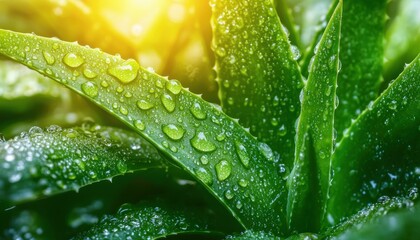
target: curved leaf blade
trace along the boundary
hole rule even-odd
[[[334,134],[334,115],[336,96],[335,91],[337,84],[338,65],[342,8],[342,2],[340,1],[337,6],[324,33],[320,42],[318,54],[315,56],[313,64],[311,68],[307,84],[302,93],[302,108],[298,123],[297,130],[295,162],[294,167],[290,175],[288,184],[289,190],[288,208],[287,209],[289,227],[293,230],[300,232],[315,232],[319,229],[321,220],[325,211],[324,207],[327,195],[330,178],[330,161],[333,150]]]
[[[63,84],[89,99],[135,130],[176,163],[205,185],[208,190],[231,211],[241,224],[248,228],[271,231],[278,233],[285,229],[283,225],[285,221],[282,211],[285,207],[282,199],[286,195],[283,172],[279,171],[271,150],[265,144],[261,144],[236,122],[212,105],[186,90],[175,80],[169,80],[143,69],[132,59],[126,60],[86,47],[53,39],[44,38],[29,34],[16,33],[0,29],[0,52],[30,67]],[[51,66],[44,59],[43,52],[47,52],[57,60]],[[28,46],[32,49],[23,56],[19,54]]]
[[[380,217],[374,221],[364,224],[357,228],[353,228],[338,236],[331,239],[339,239],[343,240],[350,239],[371,239],[373,240],[390,239],[396,240],[401,239],[413,240],[417,239],[420,235],[420,231],[418,227],[420,224],[420,204],[416,204],[413,208],[405,209]]]
[[[217,0],[212,2],[213,6],[213,15],[212,19],[214,36],[213,44],[216,55],[216,69],[219,86],[219,93],[224,111],[231,116],[237,118],[242,125],[250,128],[250,132],[260,140],[266,143],[274,150],[281,153],[281,160],[287,167],[292,168],[295,130],[294,125],[300,111],[300,106],[298,97],[303,83],[296,60],[298,49],[292,49],[290,44],[277,15],[272,1],[253,1],[247,0],[239,2],[224,0]]]
[[[366,224],[371,223],[388,214],[397,210],[404,209],[410,209],[414,205],[413,201],[407,198],[403,197],[396,197],[390,198],[386,196],[381,197],[378,201],[363,208],[353,215],[341,222],[323,232],[322,236],[329,238],[337,237],[348,231],[353,231],[357,229]]]
[[[160,206],[153,206],[149,204],[141,204],[137,205],[125,204],[121,206],[116,215],[112,216],[108,215],[101,219],[100,222],[89,230],[72,239],[154,239],[186,233],[210,233],[207,219],[203,218],[202,214],[197,214],[190,209],[187,211],[174,210],[164,205]]]
[[[335,122],[334,124],[337,131],[337,139],[340,140],[343,135],[343,131],[350,126],[351,120],[356,118],[366,107],[369,103],[377,97],[382,79],[383,58],[384,50],[384,34],[386,14],[386,6],[387,0],[377,0],[373,1],[357,0],[353,0],[344,3],[343,10],[342,39],[340,43],[340,59],[342,67],[338,77],[338,86],[337,93],[340,103],[336,111]]]
[[[392,196],[405,196],[418,189],[420,182],[418,171],[419,165],[420,143],[418,139],[418,134],[420,122],[420,70],[420,54],[415,59],[376,101],[367,108],[347,131],[333,154],[332,169],[333,177],[330,189],[330,197],[328,201],[328,216],[331,224],[349,216],[368,204],[375,202],[383,195]]]
[[[115,176],[138,170],[165,166],[159,154],[150,144],[138,137],[136,133],[109,127],[102,127],[98,125],[71,128],[62,130],[60,127],[52,125],[45,131],[38,127],[32,127],[28,133],[24,133],[13,139],[0,143],[0,205],[4,207],[71,190],[77,190],[83,186],[102,180],[111,179]]]
[[[230,235],[223,239],[228,240],[279,240],[282,238],[274,236],[268,233],[262,232],[257,232],[248,230],[238,234],[234,235]]]

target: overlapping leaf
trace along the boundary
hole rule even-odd
[[[166,166],[157,152],[150,144],[139,138],[137,134],[123,130],[95,125],[65,129],[53,125],[45,130],[38,127],[32,127],[28,133],[24,133],[13,139],[0,143],[0,204],[3,208],[14,204],[47,196],[70,190],[77,190],[81,187],[101,180],[112,179],[112,177],[136,170],[160,167]]]
[[[382,79],[381,75],[382,71],[384,46],[384,34],[386,10],[386,0],[376,0],[372,1],[358,0],[353,0],[345,2],[343,9],[342,38],[340,44],[340,59],[342,68],[339,74],[338,81],[337,95],[340,103],[336,111],[334,124],[337,131],[337,139],[340,140],[343,135],[343,131],[350,126],[351,120],[356,118],[365,109],[369,102],[374,100],[378,95],[379,90]]]
[[[376,202],[381,196],[406,196],[416,193],[420,184],[419,175],[419,157],[420,143],[418,139],[418,127],[420,123],[420,84],[420,54],[415,59],[380,97],[367,108],[347,131],[334,153],[332,163],[333,179],[330,191],[330,198],[328,204],[328,213],[330,225],[336,223],[356,212],[368,204]]]
[[[202,214],[198,214],[190,210],[174,210],[164,205],[154,206],[150,204],[141,204],[137,205],[125,204],[120,208],[115,216],[106,216],[97,224],[89,230],[84,233],[78,235],[73,239],[155,239],[181,234],[188,234],[210,233],[208,225],[208,220]]]
[[[285,186],[282,174],[274,160],[274,154],[266,144],[261,144],[238,124],[215,107],[186,90],[175,80],[170,81],[153,73],[143,69],[132,59],[126,60],[106,54],[98,50],[82,47],[76,44],[63,42],[56,39],[48,39],[29,34],[23,34],[0,30],[0,52],[58,81],[91,100],[134,129],[173,160],[205,185],[207,189],[221,201],[243,225],[249,228],[279,232],[284,228],[284,216],[281,209],[286,209],[281,199],[285,194]]]
[[[334,133],[334,112],[336,104],[335,100],[336,96],[335,91],[337,84],[338,65],[342,6],[342,2],[339,2],[319,44],[318,54],[314,56],[314,60],[310,70],[308,81],[301,95],[302,108],[297,127],[296,150],[295,163],[288,182],[289,191],[288,208],[287,207],[289,227],[299,232],[316,231],[319,229],[322,216],[327,195],[330,178],[330,159],[333,151]]]
[[[216,0],[211,3],[213,7],[213,28],[214,35],[213,44],[216,55],[216,68],[219,85],[219,94],[223,108],[230,116],[238,118],[242,125],[250,128],[251,133],[267,144],[274,150],[281,154],[281,160],[290,170],[293,160],[293,155],[295,130],[294,125],[300,111],[300,105],[298,97],[303,84],[296,60],[300,54],[298,48],[291,46],[279,20],[272,1],[255,1],[245,0],[240,3],[226,0]]]

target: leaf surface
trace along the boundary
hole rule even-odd
[[[283,172],[279,171],[278,165],[275,161],[273,152],[266,144],[260,143],[237,123],[211,104],[206,102],[196,95],[182,88],[178,81],[166,79],[140,67],[133,59],[124,60],[117,56],[112,56],[97,50],[58,40],[1,30],[0,35],[0,52],[26,65],[67,86],[92,101],[135,130],[173,161],[205,185],[208,190],[229,209],[242,225],[248,228],[278,232],[284,230],[285,217],[282,211],[285,207],[282,199],[286,194]],[[21,54],[27,46],[31,49],[25,55]],[[50,56],[55,60],[48,62]]]
[[[328,213],[330,224],[338,222],[356,212],[368,204],[376,202],[381,196],[406,196],[416,193],[420,184],[419,169],[420,141],[418,140],[420,120],[420,65],[420,54],[415,60],[411,63],[382,95],[365,110],[346,132],[342,140],[337,147],[333,155],[332,168],[333,177],[330,189],[330,198],[328,202]]]
[[[89,230],[72,239],[156,239],[176,235],[188,233],[210,233],[208,225],[205,218],[203,220],[203,214],[198,214],[190,209],[187,211],[174,210],[164,205],[160,206],[153,206],[149,204],[137,204],[139,205],[123,204],[114,216],[108,215],[101,219],[99,223],[94,226]]]
[[[386,11],[386,0],[376,0],[372,1],[358,0],[344,2],[343,9],[342,38],[340,44],[340,53],[341,69],[339,74],[338,83],[337,94],[340,103],[336,111],[335,120],[334,124],[337,131],[337,139],[340,140],[343,135],[343,131],[350,126],[351,120],[356,118],[365,109],[368,104],[378,96],[379,89],[382,79],[381,73],[382,73],[384,50],[384,34]]]
[[[20,136],[0,143],[0,205],[4,207],[71,190],[77,190],[83,186],[102,180],[111,179],[115,176],[138,170],[165,166],[159,154],[148,142],[139,138],[137,134],[129,131],[96,125],[64,129],[64,130],[54,124],[45,130],[38,127],[32,127],[28,133],[23,132]]]
[[[318,52],[314,59],[306,86],[301,94],[302,108],[297,127],[296,150],[294,167],[290,175],[288,184],[289,190],[288,209],[287,207],[289,227],[293,230],[300,232],[316,232],[320,226],[320,222],[322,217],[330,179],[330,160],[333,149],[334,133],[333,127],[334,121],[334,114],[336,99],[335,91],[337,84],[338,62],[338,55],[340,39],[341,16],[342,12],[342,2],[339,2],[321,39]]]
[[[413,240],[417,239],[420,234],[420,230],[418,226],[420,225],[420,204],[417,203],[413,208],[400,210],[394,213],[388,214],[366,224],[361,225],[357,227],[350,229],[344,233],[332,239],[338,239],[342,240],[353,239],[366,239],[379,240],[386,239],[395,240],[402,239]]]
[[[250,132],[260,140],[266,143],[275,151],[281,154],[281,160],[288,168],[292,166],[295,130],[294,125],[300,110],[300,106],[298,97],[303,84],[296,60],[299,54],[297,48],[292,48],[284,31],[277,15],[272,1],[254,1],[246,0],[239,3],[234,1],[222,0],[212,1],[213,11],[213,44],[216,55],[216,69],[219,86],[219,95],[224,111],[231,116],[239,119],[239,123],[246,127],[250,128]]]

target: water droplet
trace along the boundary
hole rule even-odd
[[[285,136],[287,133],[287,129],[284,124],[279,128],[278,135],[281,136]]]
[[[176,95],[180,93],[182,89],[182,86],[180,82],[176,80],[171,80],[166,83],[166,89],[172,93]]]
[[[221,133],[216,136],[216,140],[220,142],[225,140],[226,138],[226,134],[223,132]]]
[[[240,179],[238,182],[238,184],[242,187],[247,187],[248,185],[248,181],[244,179]]]
[[[200,120],[204,120],[207,116],[205,112],[203,110],[200,104],[199,103],[195,103],[191,106],[190,111],[195,118]]]
[[[215,166],[217,177],[219,181],[223,181],[227,179],[230,175],[232,170],[232,166],[231,165],[228,161],[224,160],[221,161],[215,165]]]
[[[226,199],[231,200],[234,196],[234,195],[231,190],[227,190],[226,189],[225,194]]]
[[[104,81],[100,81],[102,82],[100,83],[102,87],[107,88],[109,85],[107,81],[103,80]]]
[[[163,105],[168,112],[173,112],[175,108],[175,102],[171,96],[167,94],[163,94],[161,97],[161,101]]]
[[[143,110],[148,110],[152,108],[153,107],[155,106],[151,103],[145,100],[140,100],[136,102],[137,106],[137,107]]]
[[[410,200],[415,200],[418,196],[418,189],[415,187],[413,187],[409,189],[408,194],[408,198],[412,199]]]
[[[242,202],[238,200],[236,203],[236,207],[237,209],[241,209],[243,205],[242,206]]]
[[[236,152],[242,164],[247,168],[249,167],[249,164],[250,158],[244,145],[241,143],[237,141],[235,142]]]
[[[108,69],[108,73],[119,80],[123,83],[129,83],[131,82],[137,77],[139,68],[140,68],[139,64],[133,59],[130,59],[111,67]]]
[[[128,169],[127,164],[121,161],[120,160],[117,164],[117,168],[120,173],[126,173]]]
[[[278,122],[277,118],[273,117],[270,122],[271,122],[272,127],[273,126],[277,126],[279,122]]]
[[[81,85],[81,87],[82,91],[88,96],[93,98],[94,97],[98,96],[98,89],[94,82],[86,82]]]
[[[43,52],[43,56],[44,58],[47,63],[47,64],[51,65],[55,63],[55,59],[54,56],[49,53],[50,52],[43,51],[42,54]]]
[[[200,161],[203,165],[207,165],[209,162],[209,160],[207,156],[205,155],[204,155],[200,157]]]
[[[274,155],[270,147],[266,144],[262,142],[259,144],[259,148],[261,152],[269,161],[273,161],[273,159]]]
[[[97,75],[95,72],[87,68],[86,67],[83,71],[83,74],[86,78],[91,79],[95,78]]]
[[[291,45],[291,50],[293,58],[293,60],[298,60],[301,56],[301,54],[297,46]]]
[[[145,130],[145,124],[140,120],[135,120],[134,122],[134,126],[138,129],[142,131]]]
[[[397,108],[397,101],[396,100],[392,100],[388,105],[389,109],[394,110],[398,109]]]
[[[332,91],[332,86],[331,85],[327,87],[325,93],[326,96],[330,96],[330,95]]]
[[[204,168],[197,168],[199,169],[195,170],[195,173],[199,180],[200,180],[204,183],[208,185],[212,185],[213,181],[212,175]]]
[[[120,113],[124,115],[128,115],[128,110],[126,108],[122,107],[121,106],[119,110],[120,112]]]
[[[198,132],[190,141],[191,145],[197,150],[203,152],[211,152],[216,150],[216,145],[207,139],[207,138],[204,132]]]
[[[226,50],[222,47],[217,47],[215,51],[216,53],[219,57],[223,57],[226,56]]]
[[[73,53],[68,53],[64,56],[63,60],[64,64],[65,64],[70,67],[75,68],[81,66],[84,62],[83,58]]]
[[[181,126],[173,124],[167,124],[169,125],[164,125],[162,128],[162,130],[170,139],[175,140],[179,140],[184,136],[185,132],[185,131]]]

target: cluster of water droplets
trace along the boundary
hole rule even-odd
[[[51,194],[65,190],[77,190],[82,186],[94,181],[111,178],[115,175],[123,174],[132,169],[146,166],[155,167],[162,166],[161,158],[156,151],[148,144],[138,139],[137,135],[121,130],[109,128],[103,128],[98,125],[87,122],[79,128],[64,129],[53,124],[45,129],[36,126],[10,140],[0,143],[0,159],[4,159],[0,163],[0,186],[11,186],[6,188],[0,188],[2,201],[9,202],[19,202],[29,199]]]

